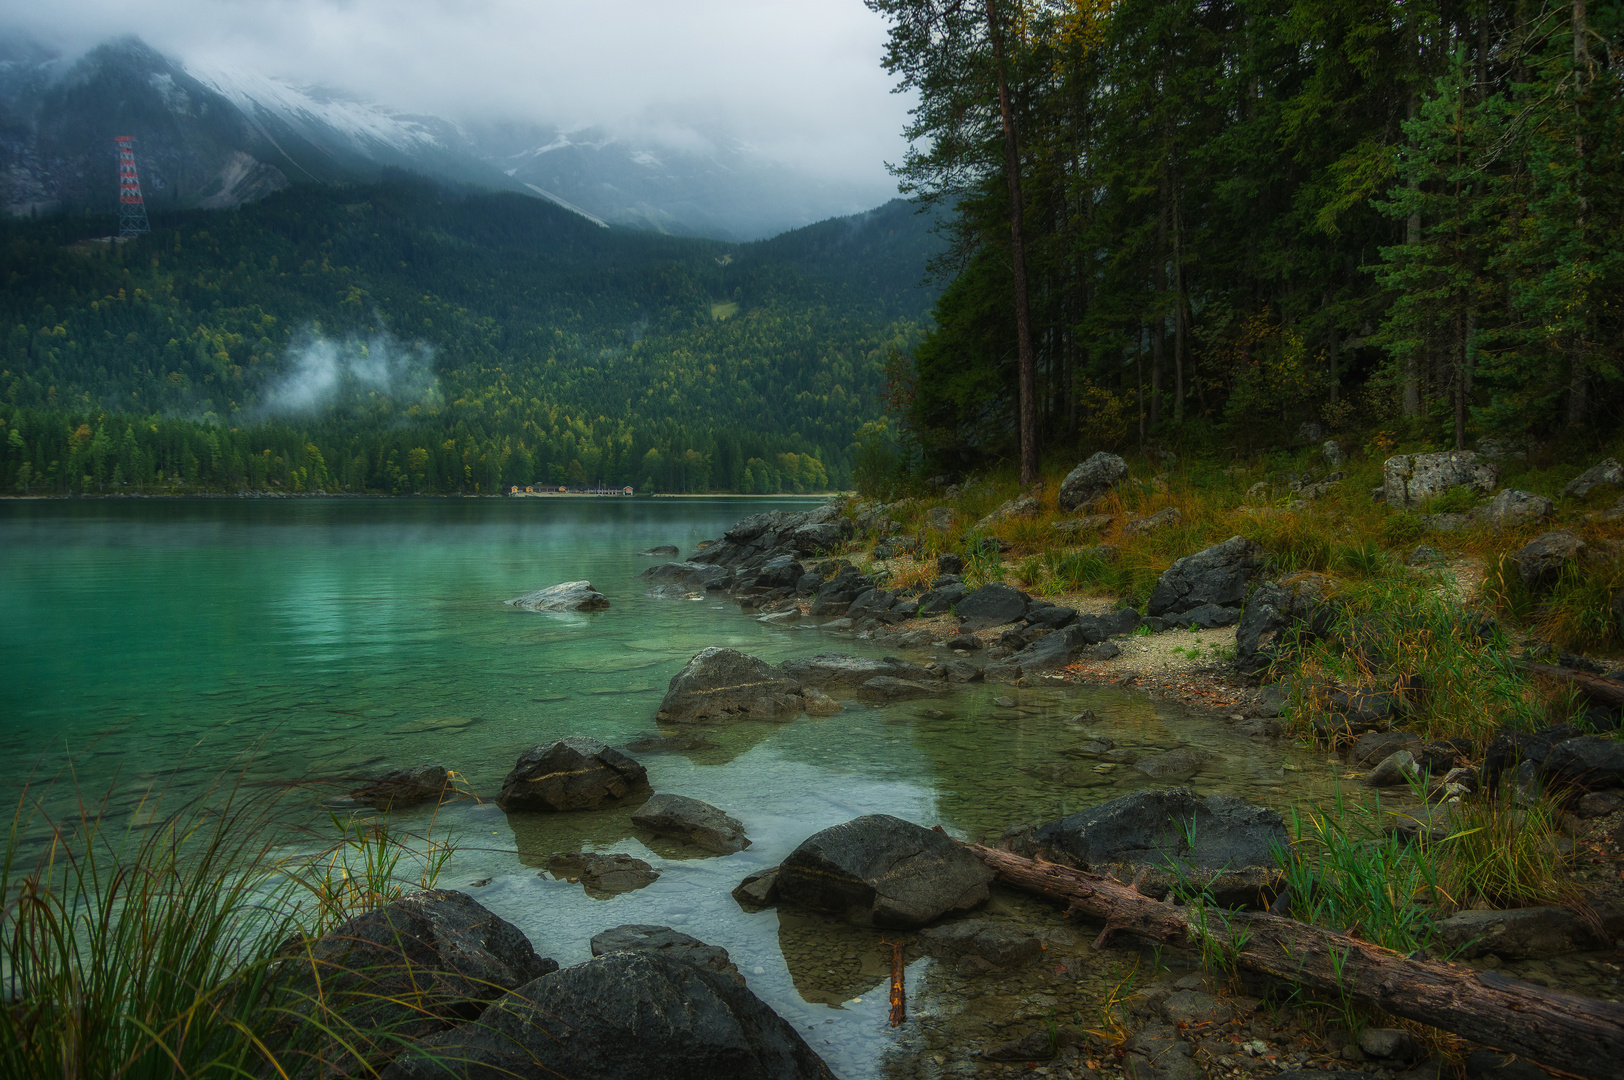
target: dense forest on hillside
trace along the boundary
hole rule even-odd
[[[1498,0],[1071,0],[869,0],[892,26],[886,66],[921,97],[910,132],[917,148],[900,169],[906,191],[956,207],[948,285],[931,330],[891,386],[917,454],[935,471],[1021,456],[1019,414],[1031,415],[1034,450],[1156,442],[1249,452],[1316,433],[1378,432],[1375,438],[1462,448],[1485,436],[1516,442],[1607,438],[1624,414],[1620,365],[1624,285],[1624,100],[1619,83],[1624,7]],[[1023,362],[1030,375],[1029,409],[1021,410]]]
[[[900,200],[864,215],[821,223],[756,244],[736,245],[601,228],[541,200],[453,191],[400,175],[375,186],[299,186],[233,212],[183,214],[157,221],[153,233],[118,245],[94,239],[113,230],[110,219],[59,217],[0,225],[0,483],[19,492],[218,490],[492,492],[513,483],[632,484],[645,491],[803,491],[847,484],[858,430],[876,420],[886,359],[912,347],[933,294],[921,285],[923,266],[940,244],[927,218]]]

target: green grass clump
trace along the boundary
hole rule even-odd
[[[6,1005],[0,1012],[0,1075],[10,1078],[286,1077],[359,1048],[384,1046],[392,1034],[358,1026],[287,974],[288,948],[399,894],[404,846],[385,831],[342,824],[341,840],[317,854],[287,855],[289,835],[277,825],[275,800],[233,789],[198,801],[147,825],[112,831],[102,823],[109,801],[84,801],[67,821],[47,817],[37,791],[25,791],[18,804],[0,863],[0,969],[4,969]],[[416,884],[428,886],[445,858],[434,855]]]

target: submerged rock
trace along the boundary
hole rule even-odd
[[[780,664],[777,669],[786,677],[800,684],[826,689],[861,686],[871,679],[883,676],[914,679],[928,677],[928,672],[922,667],[894,657],[876,658],[834,653],[821,653],[811,657],[793,658]]]
[[[591,612],[605,609],[610,606],[609,599],[596,590],[589,581],[582,580],[558,584],[505,602],[520,609],[535,612]]]
[[[814,910],[839,914],[855,925],[906,929],[921,926],[948,912],[971,909],[986,900],[993,872],[966,850],[945,835],[889,815],[868,815],[814,834],[795,849],[779,868],[774,886],[777,897]]]
[[[638,552],[638,556],[651,557],[668,557],[680,555],[680,549],[674,545],[658,545]]]
[[[559,811],[593,809],[650,790],[645,768],[628,756],[595,739],[577,736],[525,751],[505,779],[496,802],[505,811],[544,810]]]
[[[391,771],[352,791],[349,797],[359,804],[384,810],[432,801],[439,801],[449,785],[449,774],[444,767],[423,765]]]
[[[579,880],[589,894],[618,895],[646,887],[659,878],[660,872],[644,861],[624,853],[560,853],[552,856],[547,862],[547,871],[556,877]]]
[[[443,1080],[447,1077],[503,1077],[512,1080],[710,1080],[834,1080],[834,1075],[794,1029],[735,979],[669,954],[669,950],[616,951],[533,981],[495,1001],[476,1024],[436,1036],[403,1055],[385,1073],[386,1080]]]
[[[667,793],[657,793],[631,815],[632,823],[657,835],[681,839],[718,854],[731,854],[750,846],[743,824],[719,809],[703,801]]]
[[[799,682],[756,658],[732,649],[711,647],[700,652],[671,680],[668,691],[656,714],[661,723],[718,723],[751,711],[759,699],[782,694],[796,694]]]

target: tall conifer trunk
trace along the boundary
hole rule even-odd
[[[1023,486],[1030,486],[1038,481],[1035,404],[1035,360],[1030,327],[1030,313],[1023,233],[1024,211],[1021,182],[1017,128],[1009,87],[1001,25],[994,0],[985,0],[985,8],[997,77],[1004,141],[1006,179],[1009,187],[1012,269],[1014,283],[1019,374],[1018,421],[1019,427],[1020,481]]]

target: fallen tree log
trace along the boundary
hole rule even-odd
[[[1511,664],[1518,669],[1537,676],[1547,677],[1567,683],[1594,703],[1609,707],[1624,707],[1624,682],[1619,681],[1576,669],[1515,659]]]
[[[1203,933],[1214,939],[1239,966],[1345,1000],[1355,1000],[1533,1060],[1551,1068],[1598,1080],[1617,1076],[1624,1057],[1624,1006],[1527,984],[1451,962],[1415,959],[1358,939],[1267,913],[1208,911],[1206,928],[1193,924],[1188,910],[1150,898],[1113,879],[975,844],[965,845],[1007,884],[1069,903],[1067,916],[1075,912],[1106,922],[1096,948],[1118,931],[1168,944],[1199,945]]]

